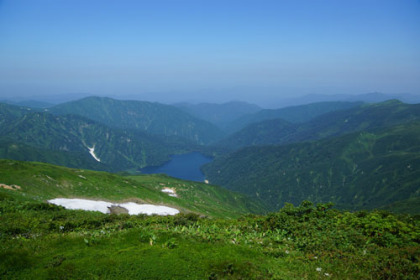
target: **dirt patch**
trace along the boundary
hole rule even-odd
[[[0,184],[0,188],[2,188],[12,190],[21,190],[21,187],[17,185],[12,185]]]

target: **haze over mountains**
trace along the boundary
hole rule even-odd
[[[414,103],[420,103],[420,95],[416,94],[402,93],[388,93],[374,92],[358,94],[313,94],[293,96],[284,91],[285,96],[281,96],[275,95],[271,101],[262,103],[254,102],[257,105],[249,104],[252,107],[257,107],[269,109],[275,109],[321,102],[331,102],[336,101],[376,103],[392,99],[397,99],[405,103],[413,104]],[[18,95],[14,96],[8,95],[0,95],[0,102],[14,105],[41,108],[45,108],[60,104],[91,97],[94,94],[86,93],[70,93],[66,94],[42,95]],[[234,100],[243,100],[233,98],[220,102],[210,101],[202,97],[193,101],[186,101],[182,99],[182,95],[174,101],[170,101],[166,98],[162,99],[156,98],[154,94],[147,95],[143,94],[139,95],[131,94],[120,94],[116,95],[99,95],[102,97],[107,97],[120,100],[132,100],[152,102],[158,102],[162,104],[173,104],[179,107],[188,107],[191,105],[196,105],[205,104],[217,107],[231,103],[245,103],[242,101],[231,101]],[[213,95],[209,91],[207,97]],[[253,94],[258,96],[258,90]],[[230,96],[227,92],[226,97]]]
[[[333,201],[339,207],[351,209],[384,207],[402,201],[416,201],[419,195],[417,162],[419,157],[416,141],[419,135],[418,122],[420,118],[420,104],[407,104],[397,100],[375,103],[328,101],[277,109],[264,109],[252,104],[241,102],[232,102],[224,104],[179,104],[175,106],[141,101],[126,101],[103,97],[89,97],[60,104],[44,109],[0,104],[1,157],[18,160],[41,161],[64,166],[97,170],[138,172],[142,167],[159,165],[169,160],[170,155],[198,151],[214,156],[215,160],[203,169],[210,182],[238,192],[242,192],[261,200],[272,210],[279,209],[286,201],[297,204],[306,199],[318,202]],[[378,174],[371,177],[365,174]]]

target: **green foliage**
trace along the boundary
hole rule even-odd
[[[21,160],[41,161],[73,167],[96,169],[94,170],[118,171],[144,167],[150,165],[157,165],[161,164],[169,159],[169,155],[187,150],[187,147],[192,147],[189,143],[180,141],[176,139],[153,137],[137,130],[130,131],[115,129],[75,115],[59,116],[54,116],[48,113],[28,112],[19,118],[0,125],[0,157]],[[95,160],[88,150],[93,147],[100,162]]]
[[[232,192],[220,187],[196,182],[182,180],[160,175],[121,176],[116,174],[78,169],[73,169],[41,163],[23,162],[8,160],[0,160],[0,184],[16,185],[21,188],[14,192],[38,199],[46,200],[61,197],[76,197],[115,201],[130,201],[142,203],[149,203],[172,206],[186,213],[186,219],[194,219],[194,213],[214,217],[236,217],[241,214],[250,212],[259,213],[266,211],[261,203],[241,194]],[[42,209],[54,211],[57,207],[44,203],[26,203],[21,207]],[[178,197],[171,197],[161,191],[165,188],[175,189]],[[0,201],[2,193],[0,191]]]
[[[307,107],[321,105],[325,108],[319,110],[325,114],[320,114],[315,118],[308,118],[306,122],[298,123],[292,123],[294,118],[284,118],[278,117],[250,124],[241,130],[218,142],[217,145],[227,148],[231,150],[236,150],[242,147],[258,145],[270,145],[275,144],[279,145],[324,139],[330,137],[335,137],[358,131],[370,131],[420,119],[420,104],[405,104],[394,100],[377,104],[364,105],[349,103],[342,103],[343,107],[338,106],[334,111],[334,104],[320,103],[305,105],[299,111],[294,107],[287,108],[279,110],[296,110],[304,116],[303,109]]]
[[[277,212],[264,216],[247,215],[237,219],[207,219],[194,214],[181,214],[177,216],[150,216],[108,215],[94,212],[72,211],[59,208],[52,211],[43,207],[25,207],[36,202],[11,191],[4,190],[0,204],[2,211],[0,227],[0,274],[3,279],[155,279],[335,279],[416,279],[419,273],[420,241],[419,237],[420,227],[419,220],[410,216],[398,216],[385,212],[342,212],[331,208],[332,204],[313,204],[307,200],[297,207],[289,204]],[[11,232],[11,228],[20,229]]]
[[[260,198],[273,210],[279,209],[286,201],[297,205],[304,200],[310,200],[316,202],[334,202],[338,207],[346,209],[372,209],[384,207],[392,211],[401,212],[419,213],[418,201],[419,195],[420,173],[420,122],[414,121],[388,128],[375,130],[370,132],[361,132],[349,134],[339,137],[310,142],[279,146],[248,147],[226,156],[217,158],[203,169],[210,182]],[[409,201],[413,207],[407,208],[404,203]],[[387,206],[399,201],[392,209]]]
[[[153,135],[170,136],[178,136],[189,140],[197,144],[206,144],[214,141],[218,139],[222,136],[222,132],[215,126],[205,121],[197,119],[177,108],[173,106],[156,103],[137,101],[125,101],[102,97],[88,97],[83,99],[62,104],[49,108],[49,111],[55,114],[73,114],[85,117],[109,126],[122,129],[139,130],[146,132]]]

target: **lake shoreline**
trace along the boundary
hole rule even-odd
[[[201,170],[201,166],[210,162],[214,159],[199,152],[189,152],[191,153],[171,155],[171,159],[165,163],[159,166],[150,166],[143,168],[139,170],[142,174],[165,174],[169,176],[181,179],[193,181],[202,182],[206,179],[204,174]]]

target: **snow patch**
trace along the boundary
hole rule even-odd
[[[106,214],[110,212],[109,207],[114,206],[118,206],[127,209],[129,214],[132,215],[144,214],[151,215],[155,214],[164,216],[169,215],[175,215],[179,213],[179,210],[171,207],[154,205],[150,204],[138,204],[133,202],[123,203],[118,204],[116,203],[83,199],[77,199],[55,198],[57,199],[48,200],[48,202],[53,204],[62,206],[67,209],[78,210],[94,211],[98,211]]]
[[[95,155],[94,150],[95,146],[91,147],[93,148],[88,147],[89,151],[89,152],[96,161],[100,162],[100,159]]]

